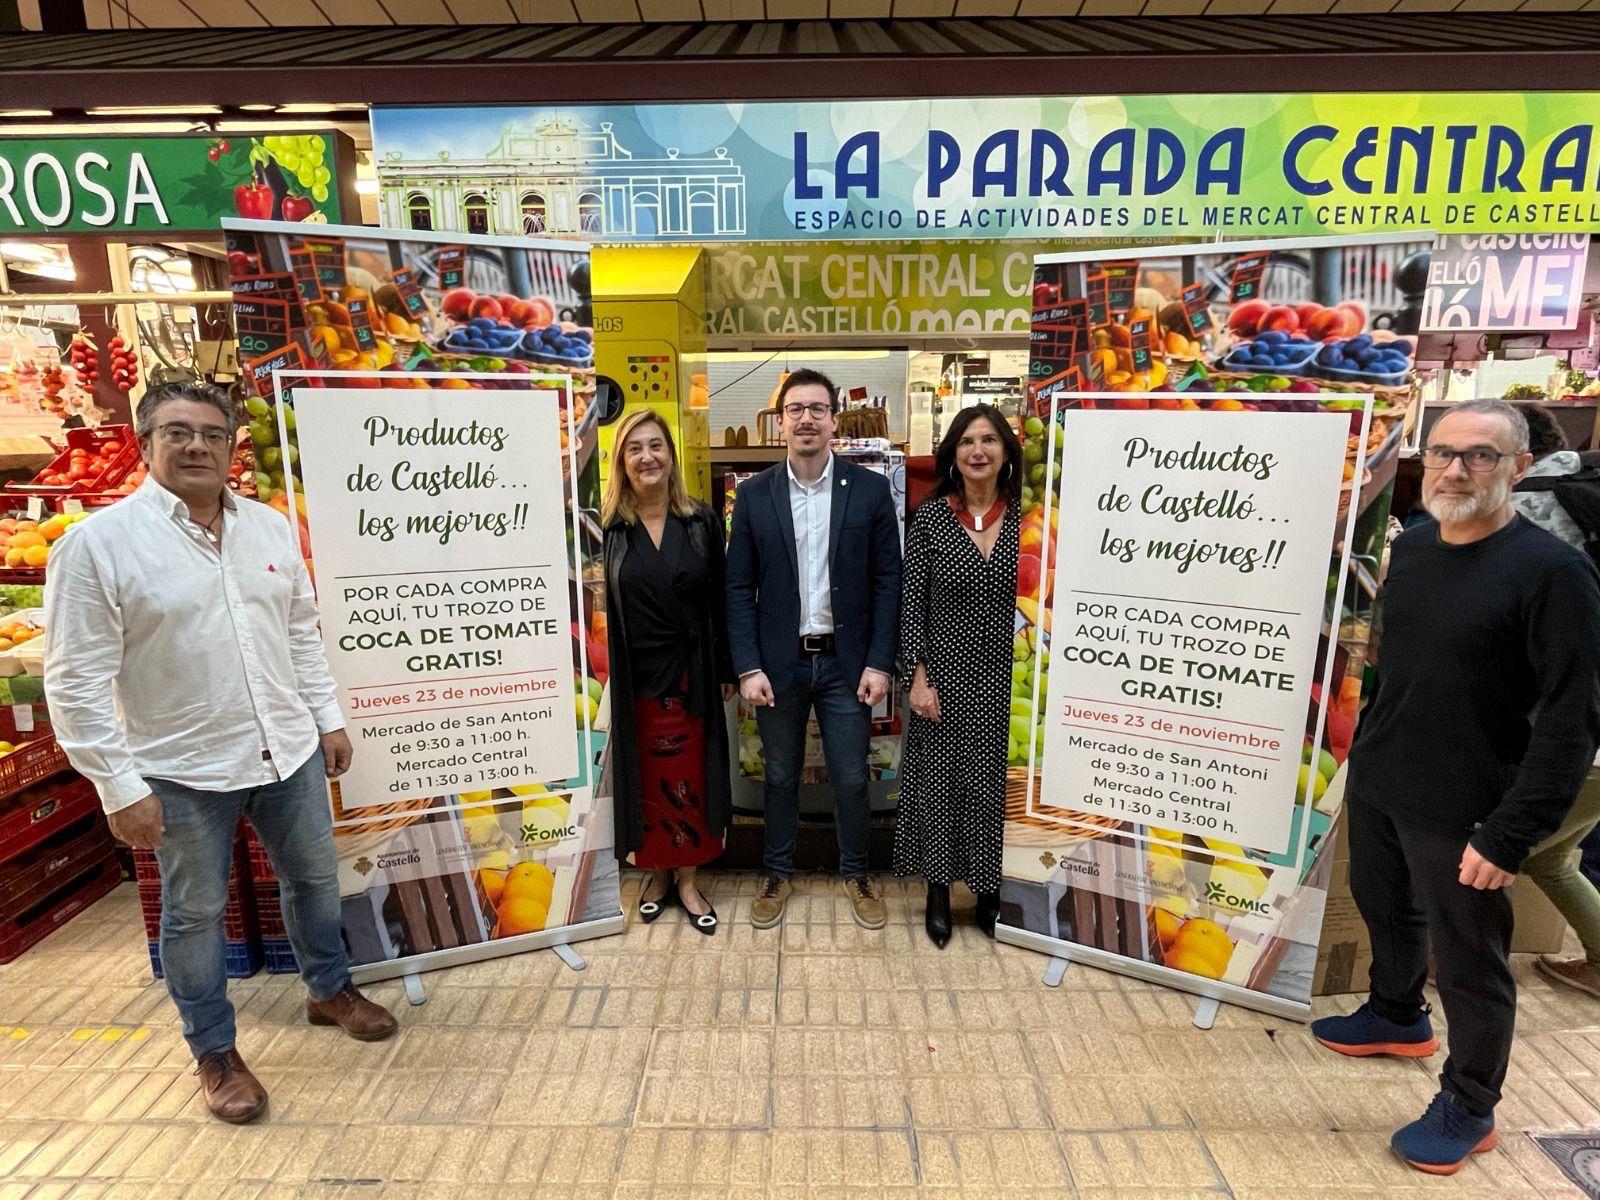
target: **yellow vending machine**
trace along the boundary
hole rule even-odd
[[[601,393],[611,393],[599,417],[599,462],[602,489],[613,465],[615,431],[624,413],[646,405],[661,414],[676,441],[687,487],[694,497],[710,502],[708,391],[706,384],[705,286],[702,253],[698,248],[673,246],[596,246],[592,253],[592,272],[596,367]]]

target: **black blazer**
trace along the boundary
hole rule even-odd
[[[741,677],[755,670],[765,671],[776,694],[789,688],[799,656],[800,603],[796,538],[790,500],[787,462],[781,462],[745,482],[736,492],[727,557],[727,623],[734,668]],[[885,477],[835,456],[828,558],[837,654],[845,679],[854,685],[867,666],[894,678],[901,585],[901,547],[891,490]]]

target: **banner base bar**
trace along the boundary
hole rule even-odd
[[[1096,967],[1220,1002],[1307,1023],[1311,1017],[1311,1006],[1235,985],[1219,982],[1079,944],[999,923],[995,931],[996,940],[1080,964]]]
[[[575,972],[584,970],[587,965],[586,960],[569,945],[565,943],[556,943],[551,948],[558,958],[569,968]]]
[[[1059,986],[1063,979],[1070,963],[1068,959],[1058,956],[1053,956],[1047,965],[1042,977],[1042,981],[1045,986],[1054,988]]]
[[[366,964],[352,968],[352,981],[359,985],[401,977],[415,976],[423,972],[561,945],[572,942],[624,933],[627,920],[620,912],[613,916],[556,929],[430,952],[404,958]]]
[[[1194,1026],[1199,1029],[1208,1031],[1212,1029],[1220,1007],[1220,1002],[1214,997],[1201,997],[1196,1007],[1193,1022]]]
[[[408,972],[402,977],[408,1001],[413,1006],[420,1006],[426,1002],[426,996],[420,976],[413,972]]]

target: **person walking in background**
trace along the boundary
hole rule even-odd
[[[1435,520],[1409,530],[1394,541],[1382,599],[1383,629],[1375,687],[1350,754],[1347,801],[1352,894],[1372,937],[1371,997],[1352,1014],[1313,1021],[1312,1033],[1324,1046],[1346,1055],[1430,1056],[1438,1047],[1423,999],[1431,943],[1451,1044],[1438,1093],[1422,1117],[1394,1133],[1391,1143],[1404,1160],[1426,1173],[1449,1174],[1498,1142],[1494,1118],[1513,1043],[1516,991],[1508,959],[1513,920],[1509,888],[1531,851],[1562,829],[1600,742],[1600,580],[1588,558],[1516,514],[1511,489],[1530,464],[1528,428],[1522,415],[1501,400],[1460,403],[1434,426],[1422,451],[1424,501]]]
[[[886,923],[886,907],[868,872],[870,710],[887,696],[894,671],[901,576],[901,549],[891,491],[883,476],[836,458],[829,445],[837,425],[838,391],[825,374],[804,368],[785,378],[776,400],[787,447],[787,459],[742,484],[735,498],[728,549],[728,629],[742,696],[755,707],[764,751],[764,880],[752,907],[752,924],[761,929],[778,924],[791,891],[807,723],[815,708],[834,799],[840,874],[857,923],[876,930]]]
[[[615,438],[616,456],[602,507],[612,722],[611,735],[618,855],[651,872],[641,889],[638,913],[649,924],[668,907],[680,903],[699,933],[714,934],[719,918],[697,883],[696,869],[720,856],[731,813],[727,730],[721,705],[735,694],[725,623],[725,550],[721,523],[710,507],[689,497],[671,433],[657,413],[643,408],[624,418]]]
[[[900,670],[911,706],[894,843],[894,870],[898,876],[922,875],[927,881],[925,932],[941,950],[951,937],[950,884],[964,881],[977,897],[977,924],[992,938],[999,905],[1019,543],[1022,446],[1000,410],[981,403],[958,412],[935,454],[937,484],[907,526],[901,611]]]
[[[1561,829],[1531,852],[1521,871],[1545,893],[1577,935],[1584,950],[1584,956],[1567,960],[1555,955],[1540,955],[1537,969],[1553,980],[1600,998],[1600,891],[1595,884],[1600,866],[1600,763],[1597,757]],[[1528,423],[1532,464],[1524,478],[1513,488],[1512,504],[1523,517],[1580,550],[1587,550],[1583,533],[1547,482],[1576,476],[1582,467],[1579,455],[1568,449],[1565,434],[1544,405],[1524,402],[1513,405]],[[1581,849],[1588,869],[1574,862],[1574,849]]]
[[[341,907],[326,781],[347,771],[353,753],[325,660],[313,591],[293,530],[282,514],[228,493],[225,483],[234,448],[238,417],[230,397],[216,387],[179,381],[150,389],[139,406],[136,432],[150,475],[134,495],[96,515],[54,546],[45,600],[47,700],[58,741],[74,767],[96,785],[113,835],[134,848],[155,852],[161,876],[160,956],[209,1109],[220,1120],[242,1124],[264,1113],[268,1095],[235,1049],[235,1010],[228,999],[223,921],[236,827],[246,815],[268,852],[282,889],[284,919],[308,991],[307,1015],[312,1024],[337,1025],[357,1040],[382,1040],[397,1031],[395,1017],[353,988],[341,928]]]

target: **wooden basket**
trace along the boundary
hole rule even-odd
[[[1006,840],[1011,845],[1055,847],[1067,842],[1098,839],[1120,830],[1124,823],[1120,820],[1102,815],[1044,806],[1040,804],[1041,778],[1035,772],[1032,809],[1047,808],[1053,813],[1078,823],[1073,825],[1064,825],[1042,818],[1029,811],[1026,768],[1008,768],[1005,804]]]
[[[846,409],[839,414],[837,436],[841,438],[888,438],[889,431],[887,410],[881,408],[862,407]]]

